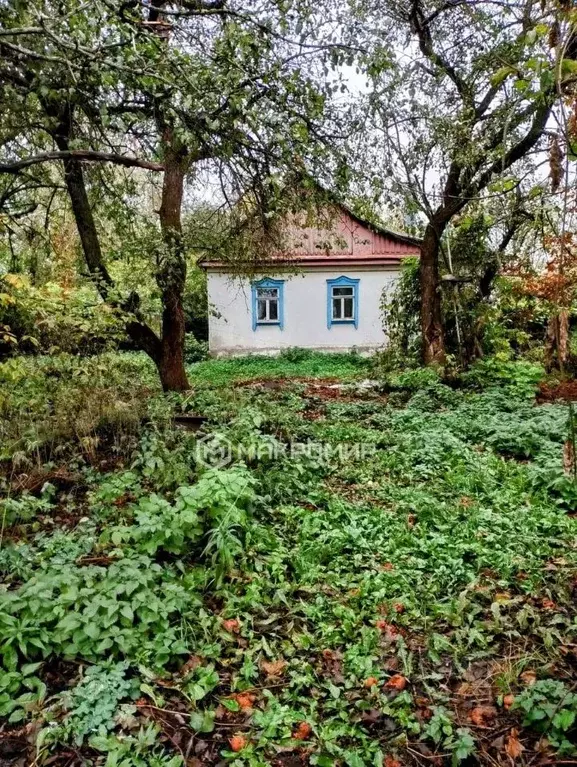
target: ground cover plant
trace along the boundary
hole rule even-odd
[[[577,623],[574,616],[577,587],[577,491],[571,468],[569,409],[563,401],[536,403],[542,369],[530,363],[481,362],[449,386],[430,368],[381,373],[377,365],[354,354],[326,356],[293,350],[276,359],[210,360],[189,367],[190,392],[162,395],[150,362],[137,354],[109,353],[82,360],[65,356],[10,359],[0,366],[3,386],[0,632],[0,763],[10,765],[100,765],[130,767],[313,765],[571,764],[577,760]],[[199,431],[185,429],[176,416],[202,416]]]

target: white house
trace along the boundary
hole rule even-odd
[[[235,274],[221,261],[203,260],[202,265],[207,271],[209,305],[214,313],[209,320],[209,352],[215,356],[229,356],[250,353],[273,354],[291,346],[337,352],[357,348],[362,354],[374,351],[387,343],[382,325],[381,298],[384,289],[391,290],[399,275],[402,259],[419,253],[419,240],[384,229],[361,219],[343,206],[337,205],[328,225],[292,227],[287,253],[273,255],[263,259],[262,274],[252,278]]]

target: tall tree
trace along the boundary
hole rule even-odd
[[[324,149],[322,122],[325,97],[314,78],[314,57],[324,46],[315,40],[315,23],[304,3],[257,0],[249,5],[231,0],[184,0],[178,3],[95,0],[88,15],[79,0],[38,0],[0,8],[0,144],[0,175],[4,174],[2,201],[14,211],[24,198],[34,201],[38,188],[62,186],[60,167],[81,242],[86,266],[103,299],[125,314],[127,333],[156,363],[164,389],[181,390],[188,387],[183,359],[184,323],[182,298],[187,274],[181,219],[187,184],[204,167],[220,185],[223,197],[232,203],[250,188],[262,209],[264,223],[282,207],[274,178],[293,163],[295,153],[312,169],[316,152]],[[113,280],[105,259],[95,208],[103,163],[111,163],[128,173],[140,173],[141,182],[157,188],[156,175],[162,175],[158,220],[163,242],[157,248],[155,273],[162,300],[162,321],[158,332],[144,318],[137,292],[125,293]],[[121,203],[130,206],[135,201],[126,193]],[[308,72],[301,66],[306,56]]]
[[[565,71],[560,65],[566,48],[550,38],[552,28],[565,43],[572,38],[575,20],[559,6],[563,3],[528,0],[501,4],[485,0],[404,0],[397,2],[380,1],[358,11],[366,27],[364,67],[371,84],[369,100],[374,119],[375,145],[397,191],[411,198],[426,218],[421,253],[421,324],[424,362],[444,362],[445,350],[440,291],[440,254],[444,232],[454,217],[471,202],[485,195],[509,194],[520,181],[513,174],[517,162],[542,148]]]

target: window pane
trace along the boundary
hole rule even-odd
[[[278,293],[278,289],[274,288],[269,289],[267,288],[259,288],[257,292],[258,298],[267,299],[271,298],[276,299]]]
[[[343,302],[344,302],[344,318],[351,319],[353,318],[353,298],[345,298]]]
[[[274,299],[269,301],[269,320],[278,320],[278,303],[276,299]]]
[[[258,300],[257,305],[258,305],[257,316],[259,321],[265,320],[266,318],[266,301],[262,300]]]
[[[333,319],[341,319],[342,315],[341,314],[341,300],[339,299],[333,299],[333,315],[332,313]]]
[[[353,288],[351,287],[333,287],[333,296],[352,296],[353,294]]]

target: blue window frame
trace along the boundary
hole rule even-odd
[[[359,307],[359,279],[354,279],[343,276],[337,278],[327,280],[327,325],[329,329],[335,324],[353,324],[355,328],[358,328]]]
[[[284,280],[278,280],[266,278],[252,283],[252,326],[254,331],[260,326],[278,326],[282,331],[284,324]]]

